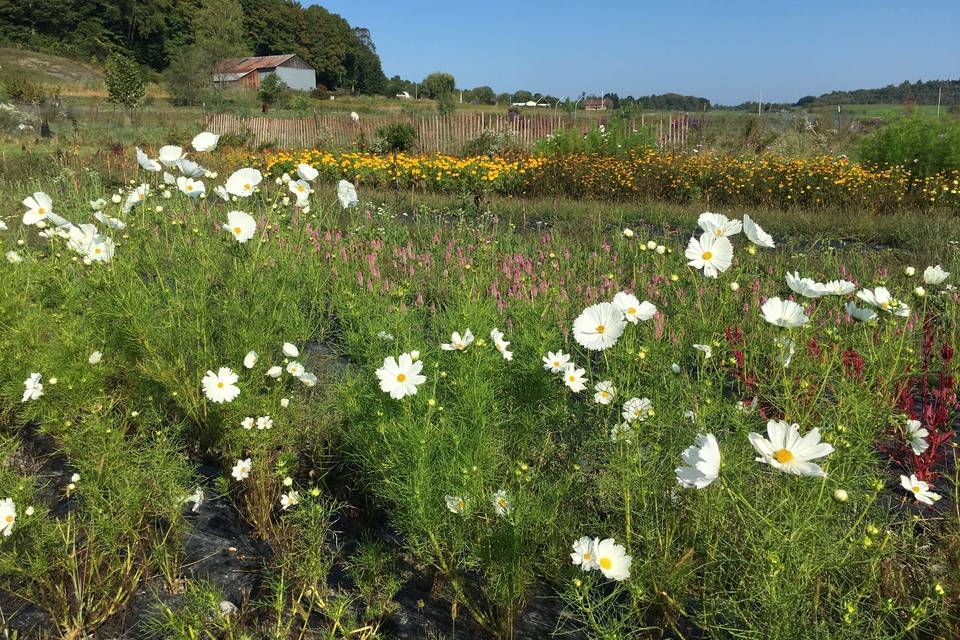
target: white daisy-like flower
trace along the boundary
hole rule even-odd
[[[775,248],[775,243],[771,235],[764,231],[758,224],[745,214],[743,217],[743,229],[744,233],[750,242],[762,248]]]
[[[855,302],[849,300],[845,305],[845,311],[854,319],[863,322],[872,322],[876,320],[878,316],[874,310],[867,307],[862,308],[857,306]]]
[[[444,499],[447,508],[451,513],[458,514],[464,514],[466,505],[464,498],[460,496],[450,495],[445,495]]]
[[[830,444],[821,442],[818,429],[814,428],[804,436],[800,436],[798,424],[790,424],[781,420],[769,420],[767,424],[768,439],[752,431],[748,436],[751,443],[760,456],[755,459],[788,474],[804,476],[825,477],[826,473],[813,460],[829,455],[835,450]]]
[[[598,538],[592,538],[584,536],[574,542],[572,547],[571,560],[573,564],[579,566],[583,572],[591,571],[599,568],[596,557],[595,551],[595,547],[599,542]]]
[[[259,430],[267,430],[272,429],[274,423],[272,418],[269,416],[261,416],[256,419],[256,428]]]
[[[297,361],[292,361],[286,366],[286,371],[293,376],[298,378],[305,373],[305,368],[302,364]]]
[[[804,308],[795,302],[788,300],[783,300],[778,297],[768,299],[762,306],[761,310],[763,317],[767,322],[776,326],[790,328],[799,327],[807,323],[809,319],[804,312]]]
[[[298,378],[303,385],[307,387],[315,387],[318,381],[318,377],[314,374],[309,372],[305,372],[302,374]]]
[[[24,382],[24,391],[21,402],[23,403],[38,399],[44,395],[44,386],[41,382],[42,374],[38,373],[31,373],[29,377]]]
[[[280,500],[283,511],[300,504],[300,497],[298,491],[292,490],[285,494],[282,494]]]
[[[11,264],[19,264],[23,262],[23,258],[15,251],[12,250],[5,253],[5,259]]]
[[[928,430],[921,425],[920,421],[909,419],[906,423],[906,439],[912,450],[915,455],[920,455],[929,448],[929,444],[926,439],[929,434]]]
[[[310,165],[305,163],[300,163],[297,167],[297,173],[300,178],[308,182],[311,182],[317,178],[320,173]]]
[[[238,377],[229,367],[220,367],[216,373],[209,369],[202,380],[202,387],[205,395],[212,402],[217,403],[232,402],[240,393],[240,389],[234,384],[238,381]]]
[[[200,152],[209,152],[215,150],[218,144],[220,137],[220,135],[204,131],[194,137],[191,143],[195,151]]]
[[[640,302],[637,297],[632,294],[624,292],[618,292],[613,299],[613,305],[621,311],[627,321],[633,324],[637,324],[641,320],[648,320],[654,317],[657,308],[651,303],[647,301]]]
[[[742,225],[740,221],[735,219],[732,220],[721,214],[708,212],[703,212],[698,218],[698,226],[706,233],[719,237],[730,237],[739,233],[742,229]]]
[[[262,180],[262,174],[257,169],[249,168],[242,168],[230,175],[226,182],[225,187],[226,191],[230,194],[239,197],[248,197],[253,194],[256,188]]]
[[[289,358],[296,358],[300,356],[300,351],[295,344],[289,342],[285,342],[282,346],[282,351],[285,356]]]
[[[356,188],[351,182],[344,180],[339,180],[337,187],[337,196],[342,208],[345,209],[356,206],[359,202]]]
[[[703,489],[710,485],[719,475],[721,457],[717,440],[713,434],[698,434],[694,444],[683,451],[681,456],[686,466],[682,466],[675,469],[675,473],[679,484],[685,488]]]
[[[702,269],[704,276],[714,278],[721,272],[725,272],[732,265],[733,250],[730,241],[724,236],[718,236],[706,231],[698,238],[692,237],[685,251],[685,255],[688,260],[688,265],[696,269]]]
[[[856,284],[847,280],[837,279],[826,282],[823,286],[825,290],[829,295],[844,296],[853,293],[856,289]]]
[[[248,416],[241,421],[241,427],[246,430],[252,430],[256,424],[256,420],[252,417]]]
[[[564,383],[572,392],[577,393],[581,392],[586,388],[585,377],[585,370],[582,368],[577,368],[576,365],[571,363],[567,365],[567,367],[564,372]]]
[[[180,159],[184,157],[183,149],[179,146],[175,145],[165,145],[158,150],[158,160],[164,165],[168,167],[174,167]]]
[[[22,203],[27,209],[22,218],[22,224],[27,225],[36,225],[41,222],[45,223],[49,217],[53,212],[52,200],[49,195],[44,192],[36,192],[23,200]]]
[[[512,361],[513,357],[513,353],[508,348],[511,342],[503,340],[504,334],[496,328],[491,330],[490,337],[494,344],[496,349],[497,349],[505,360]]]
[[[909,306],[893,298],[889,290],[884,287],[877,287],[873,290],[867,289],[863,289],[857,293],[857,297],[864,302],[872,306],[899,317],[908,317],[910,312]]]
[[[491,498],[491,502],[497,515],[502,517],[510,515],[513,508],[505,490],[502,489],[495,492]]]
[[[268,369],[266,374],[267,376],[275,379],[280,378],[283,372],[283,368],[278,365],[274,365]]]
[[[198,486],[193,493],[184,499],[184,503],[193,503],[191,510],[194,513],[198,513],[205,500],[205,493],[202,487]]]
[[[941,495],[930,490],[930,486],[927,482],[919,480],[914,473],[909,476],[901,475],[900,478],[901,486],[907,491],[912,494],[917,501],[927,505],[931,505],[940,499]]]
[[[653,415],[653,408],[652,403],[649,398],[642,398],[632,397],[624,403],[621,415],[627,423],[631,423],[635,420],[642,421]]]
[[[604,405],[610,404],[616,398],[616,389],[611,380],[601,381],[595,385],[595,392],[594,399],[596,403]]]
[[[245,356],[243,360],[243,364],[245,368],[250,369],[255,367],[259,359],[257,352],[251,349]]]
[[[416,394],[418,385],[426,381],[426,377],[421,374],[423,362],[419,360],[414,360],[410,353],[403,353],[396,359],[392,356],[385,358],[382,367],[376,370],[376,376],[380,381],[379,386],[382,391],[389,394],[391,398],[399,400],[406,396]]]
[[[310,183],[303,179],[296,180],[291,180],[288,184],[288,188],[292,194],[296,197],[298,206],[302,206],[307,203],[309,197],[313,190],[310,185]]]
[[[473,343],[475,338],[471,331],[468,327],[462,336],[458,331],[452,332],[450,343],[442,343],[440,346],[442,350],[449,351],[464,351],[469,345]]]
[[[205,187],[203,182],[186,176],[179,176],[176,183],[179,190],[190,198],[193,199],[198,198],[205,193]]]
[[[610,434],[611,441],[616,442],[622,442],[628,444],[632,443],[634,432],[632,427],[629,422],[616,423],[611,429]]]
[[[223,229],[231,233],[237,242],[241,244],[246,242],[253,238],[257,227],[256,222],[250,214],[242,211],[230,211],[227,215],[228,218],[227,223],[223,225]]]
[[[88,358],[88,363],[92,365],[96,365],[101,363],[103,355],[101,351],[98,350],[91,353]]]
[[[542,358],[544,369],[552,373],[561,373],[565,371],[570,361],[570,355],[562,352],[562,350],[558,350],[557,352],[548,352],[547,355]]]
[[[622,581],[629,578],[632,557],[626,553],[625,547],[615,543],[614,539],[608,538],[594,545],[597,565],[602,574],[609,580]]]
[[[0,532],[6,537],[11,535],[12,533],[16,518],[16,507],[12,498],[5,498],[0,501]]]
[[[137,162],[142,169],[149,172],[160,172],[162,168],[160,163],[155,160],[148,157],[147,154],[138,147],[135,148]]]
[[[195,162],[184,157],[177,161],[177,167],[180,171],[182,175],[188,178],[197,178],[204,177],[207,172],[202,166]]]
[[[127,226],[125,222],[117,218],[110,217],[99,211],[94,214],[94,218],[109,228],[116,230],[124,230]]]
[[[242,481],[248,478],[252,470],[252,463],[250,458],[238,460],[234,466],[233,466],[231,474],[234,479],[238,481]]]
[[[817,282],[810,278],[801,277],[798,272],[787,272],[785,277],[789,288],[798,294],[808,298],[819,298],[829,293],[824,284]]]
[[[922,278],[924,283],[930,285],[937,285],[943,283],[950,275],[950,273],[943,270],[939,264],[934,266],[929,266],[924,270]]]
[[[597,351],[606,349],[614,345],[622,334],[626,324],[624,315],[614,304],[603,302],[586,308],[575,321],[573,327],[574,337],[578,344],[588,349]]]
[[[709,360],[713,354],[713,349],[712,345],[708,344],[692,344],[693,348],[698,351],[703,352],[705,360]]]

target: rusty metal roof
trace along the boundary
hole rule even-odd
[[[220,61],[215,69],[221,74],[239,74],[241,77],[255,70],[266,68],[273,68],[281,65],[295,56],[297,54],[281,54],[283,55],[260,56],[226,59]]]

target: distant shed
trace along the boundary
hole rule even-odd
[[[316,88],[316,71],[295,54],[278,55],[225,59],[218,62],[213,76],[214,82],[225,87],[236,86],[257,89],[265,76],[274,73],[292,89],[310,91]]]

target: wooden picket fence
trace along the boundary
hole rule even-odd
[[[379,127],[403,122],[412,124],[416,133],[416,150],[425,153],[459,153],[467,142],[486,132],[508,133],[518,145],[528,148],[561,128],[573,128],[585,133],[605,120],[580,118],[566,114],[540,113],[527,115],[463,112],[445,116],[437,114],[413,115],[362,115],[356,122],[347,114],[318,114],[295,119],[263,117],[246,117],[225,113],[210,113],[205,116],[206,130],[216,133],[249,136],[254,145],[272,145],[287,149],[324,147],[345,148],[353,147],[362,136],[368,143],[373,141]],[[688,144],[689,118],[685,115],[641,116],[630,122],[632,127],[655,126],[658,144],[663,148],[681,150]]]

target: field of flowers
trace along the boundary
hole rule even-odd
[[[960,524],[955,443],[956,247],[942,232],[920,254],[854,244],[836,249],[787,241],[767,213],[693,213],[677,230],[646,224],[642,211],[623,219],[581,219],[522,228],[493,213],[467,215],[451,208],[410,210],[369,200],[364,189],[393,179],[535,184],[558,172],[596,196],[604,189],[557,160],[378,159],[320,154],[209,171],[231,161],[217,153],[217,137],[203,132],[186,149],[171,145],[123,160],[136,179],[119,184],[92,170],[43,183],[7,182],[0,218],[0,563],[1,624],[24,637],[289,638],[951,638],[958,622]]]
[[[262,158],[239,158],[240,162],[258,162],[271,177],[292,172],[300,162],[316,167],[326,179],[346,179],[362,185],[412,187],[429,191],[475,194],[490,192],[506,195],[555,196],[601,199],[647,199],[672,202],[707,201],[713,206],[744,206],[861,209],[882,212],[906,208],[919,209],[956,209],[960,204],[960,172],[943,172],[927,177],[916,177],[906,168],[869,169],[840,157],[803,158],[757,157],[738,158],[711,154],[670,154],[652,150],[623,157],[574,154],[506,158],[398,155],[394,158],[359,152],[336,153],[316,150],[300,153],[278,152]]]

